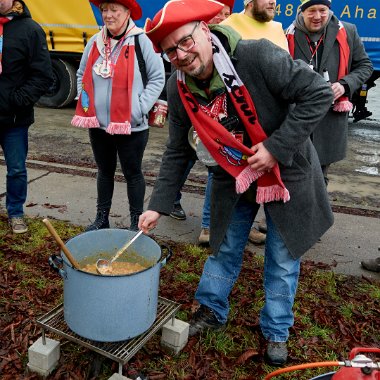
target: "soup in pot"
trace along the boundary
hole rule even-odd
[[[107,268],[102,268],[101,273],[97,271],[96,263],[98,259],[102,259],[111,260],[114,254],[107,252],[100,252],[92,256],[85,257],[84,259],[79,262],[80,269],[83,271],[99,275],[108,275],[112,276],[121,275],[127,275],[145,270],[155,264],[155,260],[146,258],[139,255],[135,252],[132,251],[123,256],[120,261],[116,260]]]
[[[125,275],[141,271],[147,268],[139,263],[123,262],[114,261],[107,269],[103,269],[101,274],[110,275]],[[96,266],[96,262],[92,264],[87,264],[82,267],[81,266],[81,270],[91,273],[98,274]]]

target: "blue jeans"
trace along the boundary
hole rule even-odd
[[[208,171],[208,177],[205,192],[205,196],[202,215],[202,221],[201,226],[202,228],[206,228],[208,229],[210,225],[210,206],[211,190],[213,177],[213,173],[209,170]]]
[[[0,144],[3,150],[7,168],[6,185],[6,207],[9,218],[14,217],[21,217],[24,215],[23,208],[27,195],[27,178],[26,159],[28,151],[28,126],[16,127],[6,127],[0,126]]]
[[[265,297],[265,303],[260,316],[260,325],[264,336],[268,341],[281,342],[287,341],[289,334],[289,329],[293,324],[294,318],[292,309],[297,288],[300,266],[300,259],[293,259],[276,229],[268,213],[266,211],[267,225],[268,229],[265,252],[264,279]],[[228,297],[239,275],[242,266],[243,254],[253,220],[259,207],[240,199],[236,206],[226,234],[217,256],[211,255],[206,261],[195,297],[197,301],[213,310],[219,322],[226,323],[229,311],[229,304]]]

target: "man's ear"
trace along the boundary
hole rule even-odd
[[[200,26],[202,30],[206,35],[207,36],[209,41],[211,41],[211,36],[210,32],[211,33],[209,28],[206,22],[202,21],[200,22]]]

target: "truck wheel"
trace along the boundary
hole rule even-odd
[[[73,101],[77,93],[76,78],[76,73],[77,69],[69,62],[59,59],[52,59],[53,77],[53,84],[48,90],[46,94],[41,97],[37,103],[37,105],[41,107],[58,108],[64,107]]]

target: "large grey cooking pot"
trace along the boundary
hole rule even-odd
[[[149,329],[155,320],[157,312],[159,281],[160,270],[166,261],[162,256],[161,247],[153,240],[145,235],[141,235],[128,250],[134,251],[137,256],[141,256],[145,263],[150,263],[148,269],[127,275],[113,276],[104,276],[93,274],[73,268],[64,253],[61,250],[61,267],[59,271],[64,280],[64,319],[71,330],[81,336],[91,340],[105,342],[114,342],[130,339],[143,333]],[[137,233],[122,229],[103,229],[83,233],[69,240],[66,245],[76,260],[80,262],[89,257],[112,257],[117,251],[121,247]],[[51,264],[57,267],[57,262],[50,259]],[[122,255],[119,260],[124,260]]]

